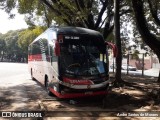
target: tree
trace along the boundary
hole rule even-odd
[[[160,42],[159,38],[155,36],[155,35],[150,32],[147,21],[146,20],[144,9],[144,4],[142,0],[132,0],[133,7],[135,15],[137,26],[138,29],[140,34],[141,34],[143,40],[153,51],[157,56],[160,62],[160,49],[159,45],[160,47]],[[160,72],[159,75],[158,82],[160,82]],[[150,9],[152,9],[151,7]],[[157,3],[158,5],[158,2]]]
[[[3,40],[4,40],[6,45],[5,49],[2,50],[5,50],[4,54],[7,59],[13,61],[20,61],[21,57],[22,57],[23,53],[21,48],[19,48],[18,44],[17,40],[18,42],[18,33],[22,30],[17,30],[13,31],[10,31],[3,35]]]
[[[0,55],[1,61],[3,61],[4,55],[6,48],[6,44],[3,38],[2,39],[2,35],[0,35],[1,36],[0,43]]]
[[[44,31],[44,28],[42,27],[36,27],[33,29],[28,29],[24,30],[18,34],[18,45],[23,51],[24,55],[27,55],[28,51],[28,47],[31,42],[39,35]]]
[[[37,25],[33,22],[39,20],[39,23],[43,24],[43,25],[50,26],[55,20],[56,24],[61,25],[78,26],[85,27],[96,30],[102,30],[105,40],[112,31],[113,29],[113,22],[111,22],[113,17],[113,1],[111,0],[66,0],[49,0],[51,1],[45,0],[34,0],[30,1],[20,0],[2,0],[0,3],[1,8],[5,10],[6,12],[11,14],[13,12],[11,12],[13,8],[18,8],[18,12],[21,14],[25,14],[26,16],[26,21],[29,25],[33,26]]]
[[[121,45],[120,30],[120,17],[119,13],[120,7],[120,1],[118,0],[114,0],[114,29],[116,45],[120,47],[116,47],[118,48],[118,53],[116,59],[116,66],[117,64],[116,71],[115,80],[119,82],[121,82],[122,81],[121,76],[121,68],[122,60]]]
[[[159,27],[160,25],[159,11],[160,4],[159,0],[148,0],[148,1],[150,12],[155,22]]]
[[[9,13],[11,13],[11,10],[16,7],[18,8],[18,12],[26,15],[26,23],[33,27],[35,26],[35,21],[40,20],[36,17],[43,19],[42,20],[45,24],[41,23],[41,24],[49,26],[55,21],[55,24],[59,25],[63,25],[76,26],[84,27],[95,30],[101,31],[105,39],[110,35],[114,27],[113,16],[114,15],[113,10],[113,0],[61,0],[31,0],[33,1],[17,0],[12,1],[10,0],[2,0],[0,6]],[[126,7],[125,6],[129,3],[123,0],[123,2],[121,1],[123,3],[121,7],[122,9],[118,8],[118,16],[119,16],[131,11]],[[118,37],[117,39],[116,37],[119,53],[119,54],[117,62],[121,59],[121,50],[120,37]],[[121,71],[120,67],[118,67],[117,77],[119,80],[118,75],[121,79]],[[120,28],[118,28],[116,33],[118,33],[119,35]],[[22,46],[21,43],[23,40],[18,44]],[[118,64],[118,66],[122,65]]]

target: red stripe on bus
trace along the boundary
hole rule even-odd
[[[42,54],[37,54],[35,55],[28,55],[28,61],[35,61],[33,60],[38,61],[43,61],[44,59],[43,57],[42,59]],[[45,57],[45,60],[49,61],[50,59],[49,55],[45,55],[46,59]]]
[[[41,61],[42,59],[42,54],[37,54],[35,55],[29,55],[28,57],[28,61],[34,61],[32,60]]]
[[[63,83],[64,82],[77,85],[90,85],[94,84],[91,80],[87,80],[79,79],[73,79],[64,77],[63,79]]]
[[[100,91],[89,93],[90,92],[86,93],[88,92],[84,93],[68,93],[64,94],[66,93],[62,94],[58,93],[58,92],[51,88],[50,87],[50,91],[59,98],[77,98],[81,97],[94,96],[101,95],[105,95],[109,92],[107,91]]]

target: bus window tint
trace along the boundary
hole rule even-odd
[[[32,55],[32,46],[31,44],[28,48],[28,55]]]
[[[47,39],[43,38],[44,39],[40,39],[39,41],[41,49],[42,59],[45,60],[50,61],[49,54],[49,49]],[[44,56],[45,56],[45,57],[44,58]]]
[[[52,67],[56,70],[55,71],[59,72],[58,71],[58,62],[57,64],[58,60],[58,58],[59,57],[55,56],[54,49],[53,45],[51,45],[49,46],[50,50],[51,62]]]
[[[46,53],[44,54],[48,56],[49,55],[48,44],[47,39],[41,39],[40,42],[40,44],[42,48],[41,51],[42,49],[42,53]]]
[[[41,51],[40,46],[38,41],[37,41],[33,43],[32,48],[32,55],[42,54],[41,53]]]
[[[96,75],[100,74],[105,73],[105,68],[104,59],[104,55],[100,55],[102,54],[98,49],[96,46],[83,45],[81,44],[76,45],[72,44],[67,44],[69,45],[61,45],[61,63],[63,64],[62,67],[64,73],[78,75],[82,75],[86,76],[91,75]]]
[[[50,45],[50,53],[52,62],[57,62],[58,61],[58,57],[55,55],[54,51],[54,47]]]

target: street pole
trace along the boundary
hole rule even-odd
[[[129,67],[128,69],[129,63],[129,54],[128,52],[127,59],[127,76],[129,72]]]
[[[115,67],[114,62],[114,55],[113,58],[113,74],[114,72],[114,65]]]
[[[144,52],[142,55],[142,76],[144,76]]]

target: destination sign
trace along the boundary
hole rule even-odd
[[[81,38],[77,36],[65,36],[65,39],[70,39],[79,40]]]

